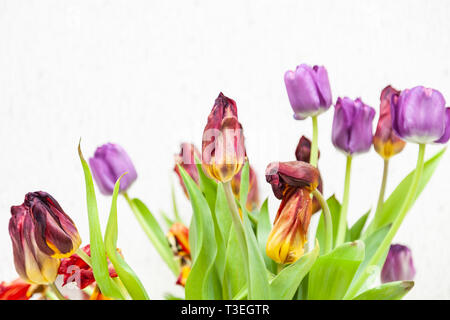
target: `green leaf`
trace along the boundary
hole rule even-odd
[[[150,240],[161,257],[163,259],[174,274],[174,275],[178,277],[180,270],[179,266],[177,262],[174,257],[172,250],[166,237],[159,224],[145,204],[140,200],[136,198],[131,200],[127,198],[131,208],[140,224],[147,236]]]
[[[243,222],[248,252],[249,277],[248,281],[249,295],[248,293],[249,300],[265,300],[270,299],[270,291],[268,278],[264,260],[259,249],[259,246],[252,228],[251,223],[247,215],[247,211],[244,206],[242,209],[243,215]]]
[[[200,189],[203,193],[207,201],[211,211],[213,211],[215,207],[215,205],[217,186],[218,185],[216,181],[206,176],[204,172],[200,161],[196,157],[197,164],[197,168],[199,175],[199,183]]]
[[[332,221],[333,229],[333,248],[336,242],[338,225],[341,209],[341,205],[333,194],[327,201],[330,211]],[[319,242],[320,249],[322,255],[325,245],[325,230],[324,219],[322,211],[320,213],[320,218],[318,226],[316,232],[316,237]]]
[[[247,199],[249,191],[249,163],[250,162],[246,161],[242,169],[241,174],[241,180],[240,182],[239,195],[241,209],[246,207]]]
[[[389,282],[375,288],[368,290],[357,296],[354,300],[400,300],[412,289],[414,285],[414,281],[399,281],[395,282]]]
[[[364,242],[359,240],[354,242],[346,243],[336,248],[328,254],[319,257],[316,261],[309,274],[308,291],[308,299],[313,300],[338,300],[343,298],[359,266],[364,258]]]
[[[165,212],[161,210],[160,213],[160,214],[164,221],[167,227],[168,228],[170,229],[175,222],[175,221],[168,217],[168,216]]]
[[[188,192],[193,211],[193,218],[190,230],[190,239],[192,233],[195,233],[196,243],[196,251],[194,256],[192,256],[192,267],[187,281],[185,290],[186,294],[186,299],[210,299],[214,298],[214,289],[211,285],[214,279],[214,262],[216,257],[217,251],[216,241],[214,229],[214,223],[209,205],[207,201],[193,180],[181,166],[179,166],[181,176]]]
[[[316,244],[314,249],[300,258],[299,260],[283,269],[270,283],[271,299],[278,300],[289,300],[293,298],[301,282],[310,270],[317,258],[320,250],[319,245],[316,239]]]
[[[355,223],[350,229],[349,232],[350,236],[350,240],[348,241],[354,241],[360,238],[361,234],[369,215],[371,211],[370,209],[369,211],[359,218]]]
[[[373,232],[382,227],[392,223],[399,213],[404,201],[405,196],[410,188],[415,171],[414,169],[396,188],[384,203],[381,211],[378,216],[376,216],[364,234],[365,238],[366,237]],[[446,149],[447,148],[443,148],[425,163],[415,198],[411,205],[412,206],[417,198],[418,198],[430,179],[438,165]]]
[[[172,206],[174,214],[175,220],[179,222],[183,222],[179,214],[176,198],[175,190],[172,182],[171,184],[171,190]]]
[[[117,286],[111,278],[109,274],[107,258],[100,225],[98,210],[93,181],[89,167],[82,153],[80,143],[78,146],[78,152],[84,173],[85,178],[87,207],[89,224],[90,243],[91,253],[91,260],[94,277],[101,291],[105,296],[118,299],[124,299],[124,298]]]
[[[229,208],[224,189],[223,184],[218,184],[217,189],[217,197],[215,205],[215,214],[216,218],[219,223],[218,224],[224,243],[228,243],[230,233],[230,229],[232,225],[231,213]]]
[[[116,182],[113,194],[109,218],[105,234],[105,241],[106,251],[110,260],[114,267],[120,279],[133,300],[148,300],[149,298],[141,282],[135,273],[122,257],[117,251],[118,228],[117,217],[117,198],[119,191],[120,181],[123,175]]]
[[[224,275],[223,282],[223,298],[228,300],[234,297],[246,286],[247,280],[247,275],[243,267],[244,265],[244,260],[241,249],[235,229],[236,228],[231,227],[229,233],[226,254]]]
[[[266,246],[267,240],[272,228],[272,223],[271,225],[270,218],[268,208],[268,197],[264,202],[261,207],[260,212],[257,216],[258,221],[257,224],[257,238],[260,250],[265,262],[267,269],[273,273],[276,273],[277,269],[277,264],[271,259],[267,256],[266,251]]]

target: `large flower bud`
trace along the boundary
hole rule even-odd
[[[384,159],[388,159],[394,155],[402,151],[406,143],[395,133],[392,127],[391,112],[391,101],[393,95],[397,95],[401,92],[396,90],[390,86],[388,86],[381,92],[380,102],[381,100],[380,109],[380,115],[375,135],[374,134],[373,141],[374,147],[377,153],[379,153]]]
[[[117,144],[107,143],[97,148],[93,157],[88,160],[92,171],[93,177],[102,193],[106,195],[112,195],[116,181],[125,173],[128,173],[121,178],[120,189],[121,192],[126,191],[137,178],[137,172],[130,158],[124,149]]]
[[[246,160],[246,154],[242,127],[238,120],[236,102],[220,93],[208,117],[208,121],[203,133],[202,154],[202,166],[204,170],[210,177],[222,182],[230,181],[241,169]]]
[[[416,272],[413,263],[412,252],[407,246],[396,244],[391,245],[385,262],[381,274],[381,279],[383,283],[397,281],[409,280],[413,280]]]
[[[40,191],[38,192],[28,193],[23,204],[19,206],[11,206],[11,212],[12,216],[9,225],[9,230],[12,241],[13,247],[15,266],[18,273],[23,279],[33,283],[41,284],[50,283],[54,281],[56,277],[59,265],[59,259],[72,255],[79,247],[81,240],[75,225],[71,219],[65,213],[56,200],[45,192]]]
[[[397,135],[407,141],[417,143],[431,143],[433,142],[444,143],[448,141],[450,121],[450,115],[449,108],[445,109],[445,100],[443,96],[439,91],[421,86],[418,86],[411,89],[404,90],[399,94],[392,95],[391,113],[392,119],[392,125]]]
[[[316,116],[325,111],[332,105],[332,99],[331,90],[327,72],[325,68],[321,66],[317,66],[311,67],[305,64],[297,66],[296,71],[287,71],[284,76],[285,83],[290,103],[294,113],[294,119],[301,120],[309,116]]]
[[[175,155],[175,165],[174,170],[178,177],[185,194],[188,198],[188,193],[185,185],[181,176],[178,166],[179,164],[187,172],[194,181],[198,184],[199,180],[199,175],[197,167],[195,160],[196,157],[200,159],[201,157],[200,153],[194,145],[189,143],[182,143],[180,153]]]
[[[332,128],[332,141],[335,147],[347,154],[353,154],[367,152],[371,147],[373,138],[372,129],[372,122],[375,115],[375,110],[371,107],[363,103],[361,99],[352,100],[352,99],[346,97],[344,98],[338,98],[337,102],[335,106],[335,110]]]
[[[266,247],[266,254],[277,263],[288,264],[295,262],[304,254],[304,245],[307,240],[307,233],[312,213],[312,201],[309,190],[302,188],[298,188],[288,187],[284,195],[275,219],[273,229],[269,235]]]

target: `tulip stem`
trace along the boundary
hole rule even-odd
[[[316,167],[317,167],[318,153],[318,125],[317,116],[312,116],[312,121],[313,135],[311,147],[310,162],[310,164]]]
[[[59,290],[56,286],[55,283],[50,283],[49,286],[52,290],[53,292],[59,300],[67,300],[67,299]]]
[[[342,204],[340,214],[338,226],[336,238],[336,242],[335,247],[336,247],[344,243],[347,225],[347,215],[349,199],[350,180],[351,172],[352,155],[347,155],[346,168],[344,187],[344,191]]]
[[[331,214],[329,208],[325,199],[322,194],[319,190],[315,189],[313,192],[314,197],[318,200],[321,206],[323,214],[324,221],[325,237],[325,241],[324,254],[326,254],[330,252],[332,248],[333,244],[333,230]]]
[[[92,268],[92,264],[90,256],[85,253],[81,248],[78,248],[76,252],[76,253],[88,266]]]
[[[236,202],[235,197],[233,193],[231,185],[231,180],[223,183],[225,194],[227,199],[228,205],[230,209],[233,223],[241,248],[243,255],[244,261],[244,265],[247,272],[247,276],[249,276],[248,261],[248,256],[246,240],[245,231],[243,225]]]
[[[384,199],[388,175],[389,159],[385,159],[384,161],[383,176],[380,190],[376,209],[372,222],[369,225],[367,229],[364,233],[364,238],[365,238],[370,235],[374,228],[376,228],[377,220],[382,209],[384,204]]]
[[[404,219],[414,200],[423,171],[425,151],[425,144],[419,144],[419,150],[416,168],[411,185],[399,212],[387,234],[372,257],[366,265],[366,270],[363,270],[360,276],[351,287],[344,297],[344,299],[350,299],[357,295],[360,289],[371,273],[367,271],[367,267],[379,265],[382,259],[386,254],[392,241]]]

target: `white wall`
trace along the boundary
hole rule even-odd
[[[15,276],[10,239],[7,231],[10,205],[21,204],[27,191],[44,190],[52,194],[77,223],[84,240],[89,240],[82,171],[76,152],[79,137],[86,156],[90,156],[97,145],[110,141],[121,143],[134,160],[139,176],[130,193],[143,199],[153,211],[170,210],[170,178],[176,183],[179,202],[187,219],[191,211],[172,173],[173,157],[181,141],[191,141],[200,146],[203,127],[216,96],[221,91],[237,101],[240,120],[244,126],[249,157],[259,176],[262,197],[269,196],[273,215],[278,204],[262,174],[270,160],[293,160],[293,153],[300,134],[311,135],[310,121],[293,121],[283,81],[284,72],[302,62],[325,65],[329,73],[334,99],[341,95],[358,96],[378,110],[380,90],[389,83],[400,89],[421,84],[439,89],[450,102],[450,1],[230,1],[218,3],[211,1],[54,1],[0,1],[0,140],[2,181],[0,187],[0,280],[12,280]],[[412,247],[417,270],[416,285],[408,298],[450,298],[449,252],[450,200],[448,193],[450,173],[450,154],[446,153],[435,175],[406,220],[395,240]],[[161,298],[165,292],[181,293],[173,278],[135,221],[122,198],[119,204],[120,233],[119,244],[125,256],[141,277],[152,298]],[[381,178],[382,160],[373,152],[355,158],[352,178],[349,219],[353,221],[375,203]],[[326,196],[335,192],[342,198],[345,158],[332,147],[330,139],[333,112],[331,110],[319,119],[321,159],[319,164],[324,178]],[[409,144],[403,153],[392,160],[388,191],[415,165],[417,147]],[[110,199],[99,195],[102,222],[106,224]],[[440,149],[432,145],[427,152],[428,156]]]

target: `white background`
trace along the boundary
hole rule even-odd
[[[173,173],[173,155],[182,141],[191,141],[199,146],[207,116],[220,90],[237,101],[240,120],[245,130],[248,156],[259,175],[261,198],[270,197],[271,214],[275,214],[278,204],[263,176],[266,165],[274,160],[291,160],[300,134],[311,135],[310,121],[294,121],[283,82],[283,73],[301,63],[325,65],[329,73],[334,100],[339,96],[359,97],[378,110],[380,92],[388,83],[400,89],[422,84],[439,89],[450,102],[450,1],[229,1],[186,1],[173,2],[165,1],[0,1],[0,148],[1,152],[0,219],[0,280],[11,280],[16,277],[7,227],[10,206],[22,203],[25,192],[43,190],[52,194],[77,224],[85,243],[89,240],[83,176],[76,149],[80,136],[85,156],[91,156],[98,145],[110,141],[120,143],[129,153],[136,165],[139,177],[129,193],[144,200],[159,218],[159,210],[170,211],[170,180],[175,183],[179,203],[186,218],[190,217],[190,208]],[[412,247],[417,272],[416,285],[408,298],[450,299],[449,249],[450,205],[449,189],[450,155],[447,151],[437,172],[405,221],[395,241]],[[119,245],[128,261],[140,276],[152,298],[162,298],[167,291],[181,296],[182,291],[174,285],[175,280],[146,238],[123,199],[119,203]],[[382,172],[382,159],[373,151],[355,158],[351,184],[349,220],[353,222],[376,201]],[[319,119],[321,159],[319,163],[325,183],[325,194],[342,197],[345,157],[334,149],[330,141],[333,112],[333,108]],[[392,159],[388,193],[415,166],[417,146],[408,144],[403,153]],[[106,225],[110,199],[98,195],[102,221]],[[427,157],[439,150],[440,146],[429,146]]]

